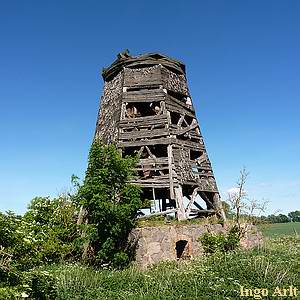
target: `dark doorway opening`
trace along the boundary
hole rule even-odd
[[[180,240],[176,242],[176,253],[177,259],[181,259],[190,257],[189,256],[188,249],[188,241],[184,240]]]

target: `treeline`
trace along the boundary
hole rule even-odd
[[[269,223],[281,223],[296,222],[300,222],[300,211],[296,210],[291,212],[286,215],[284,214],[280,214],[276,215],[272,214],[267,216],[261,216],[260,219],[261,221]]]
[[[241,218],[246,219],[254,223],[281,223],[296,222],[300,222],[300,212],[299,210],[295,210],[288,213],[287,215],[283,214],[276,214],[278,215],[273,214],[267,215],[257,216],[248,212],[248,213],[244,211],[240,216]],[[222,205],[223,209],[228,219],[235,219],[236,217],[236,213],[229,203],[223,200]]]

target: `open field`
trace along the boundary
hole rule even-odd
[[[291,222],[289,223],[282,223],[270,224],[260,225],[259,227],[260,229],[266,237],[274,237],[286,235],[296,235],[296,234],[300,235],[300,222]]]
[[[56,263],[37,266],[27,272],[26,270],[18,273],[16,268],[9,269],[9,275],[12,279],[20,278],[20,284],[13,286],[6,286],[4,280],[0,288],[0,300],[34,299],[45,300],[80,300],[122,299],[135,300],[151,300],[159,299],[163,300],[182,299],[247,299],[240,296],[241,287],[253,290],[263,288],[268,290],[269,295],[260,299],[300,299],[300,291],[298,297],[272,297],[275,287],[282,289],[292,286],[300,289],[300,236],[294,233],[294,229],[299,232],[299,223],[285,223],[260,226],[266,237],[262,245],[257,248],[248,251],[239,249],[227,252],[218,252],[201,256],[191,260],[183,260],[161,263],[145,270],[140,270],[133,264],[122,270],[102,269],[69,261],[57,260]],[[5,252],[2,252],[2,261],[0,255],[0,267],[2,262],[2,276],[6,274],[4,271],[9,267],[9,260],[5,260]],[[34,291],[31,298],[27,295]]]
[[[240,287],[244,286],[248,288],[267,288],[271,293],[276,286],[283,287],[295,286],[300,288],[300,237],[280,237],[266,241],[261,248],[249,251],[238,251],[225,254],[219,253],[198,258],[194,260],[160,264],[143,272],[133,266],[127,269],[119,271],[103,270],[98,270],[78,265],[57,265],[48,270],[58,278],[58,299],[64,300],[83,299],[91,300],[102,299],[190,299],[240,299]],[[262,299],[275,299],[270,296]]]

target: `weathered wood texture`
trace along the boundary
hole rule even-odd
[[[106,143],[116,143],[125,155],[139,155],[140,159],[136,168],[138,176],[131,181],[141,186],[145,191],[146,196],[152,195],[162,199],[159,206],[161,210],[167,209],[165,205],[161,205],[167,198],[176,210],[178,219],[183,219],[215,212],[219,209],[219,193],[197,120],[186,80],[185,66],[180,62],[159,54],[149,54],[133,57],[126,52],[120,54],[115,62],[108,68],[103,71],[103,77],[105,81],[95,136]],[[206,202],[206,208],[197,203],[198,196]],[[183,197],[189,198],[188,206],[184,207]]]
[[[158,88],[158,89],[147,90],[147,89],[135,91],[131,91],[129,90],[125,93],[123,93],[123,101],[126,102],[147,102],[164,101],[165,99],[165,93],[162,91],[163,90]]]
[[[123,75],[121,71],[115,78],[110,81],[105,82],[103,95],[101,98],[100,108],[99,110],[96,128],[96,137],[100,139],[106,143],[112,143],[117,142],[118,136],[118,131],[120,116],[122,98],[121,93],[122,95]]]
[[[161,72],[160,67],[161,66],[157,65],[156,66],[144,68],[139,68],[135,69],[125,68],[124,71],[124,87],[135,88],[143,86],[153,86],[157,85],[158,86],[162,84]]]
[[[186,80],[185,75],[181,74],[178,74],[171,71],[166,68],[162,68],[161,70],[162,74],[162,78],[163,82],[165,88],[171,91],[182,94],[188,96],[189,96],[189,91],[188,89]]]

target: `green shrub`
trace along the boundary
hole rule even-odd
[[[54,276],[49,273],[45,271],[35,271],[27,273],[27,280],[28,280],[27,284],[29,287],[29,296],[34,299],[43,300],[52,300],[56,299],[57,295],[57,291],[56,280]]]
[[[22,220],[27,224],[28,234],[34,247],[37,251],[37,259],[46,263],[58,261],[72,256],[76,256],[76,250],[75,239],[78,233],[78,229],[76,223],[78,213],[78,209],[69,196],[61,195],[60,197],[52,199],[48,197],[37,197],[32,200]]]
[[[40,300],[52,300],[56,299],[57,295],[57,288],[56,281],[55,277],[51,274],[47,272],[38,270],[26,271],[28,272],[17,271],[18,281],[13,283],[8,281],[4,282],[0,282],[0,299],[24,299],[26,298]]]
[[[130,231],[135,227],[137,210],[143,206],[140,197],[141,189],[134,185],[128,183],[135,173],[133,169],[136,163],[136,158],[128,157],[122,158],[117,148],[113,145],[104,146],[100,142],[95,141],[92,146],[89,155],[89,161],[85,179],[83,185],[79,187],[77,198],[78,203],[87,210],[87,217],[88,225],[83,225],[83,233],[80,239],[85,247],[90,246],[90,253],[94,254],[84,258],[99,265],[108,264],[117,267],[121,267],[129,262],[128,248],[126,250],[127,241],[127,237]]]
[[[237,226],[233,226],[228,232],[229,233],[210,233],[208,232],[202,235],[199,239],[201,242],[205,252],[208,253],[223,252],[227,252],[236,249],[239,245],[240,241],[240,237],[238,228]]]
[[[45,263],[54,262],[76,255],[75,240],[78,232],[76,223],[77,209],[69,197],[61,196],[54,199],[47,197],[37,197],[32,200],[24,216],[18,216],[10,212],[6,213],[0,213],[0,246],[5,253],[10,256],[11,264],[21,270],[26,270]]]
[[[22,293],[20,293],[16,287],[12,287],[6,286],[8,287],[0,287],[0,299],[7,300],[12,300],[20,298],[20,295],[21,297]],[[24,295],[28,296],[27,295],[26,292]]]
[[[33,199],[29,206],[27,211],[24,216],[18,216],[11,212],[5,213],[0,213],[0,299],[22,299],[30,296],[33,299],[55,299],[55,291],[54,278],[48,274],[32,270],[37,267],[49,263],[57,262],[75,255],[75,239],[77,235],[76,218],[76,207],[69,197],[60,196],[54,199],[38,197]]]

